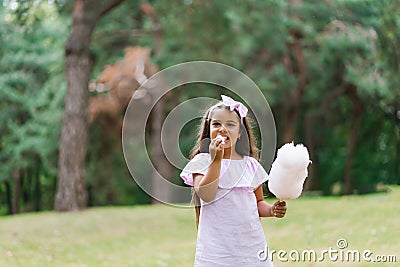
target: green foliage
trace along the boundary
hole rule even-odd
[[[382,63],[382,72],[387,82],[381,104],[387,113],[392,113],[396,118],[396,113],[400,108],[398,99],[400,98],[400,78],[398,74],[400,73],[400,54],[399,50],[400,36],[400,17],[399,12],[393,12],[393,10],[399,10],[400,6],[400,0],[389,1],[385,0],[380,2],[379,7],[379,26],[377,27],[378,35],[378,40],[377,45],[379,57]],[[398,122],[400,120],[400,116],[397,115]]]
[[[19,13],[8,10],[2,10],[1,20],[0,55],[0,158],[2,162],[0,166],[0,180],[10,179],[13,171],[23,171],[27,173],[38,172],[43,174],[43,179],[50,179],[54,185],[57,172],[57,162],[58,140],[62,116],[62,110],[65,88],[63,76],[63,43],[65,39],[67,28],[64,22],[57,17],[52,7],[43,3],[34,8],[30,8],[28,13],[22,18]],[[51,203],[44,203],[47,208],[51,207]],[[47,16],[47,20],[38,19]],[[54,195],[53,191],[46,194]],[[33,179],[33,177],[26,177],[26,179]]]
[[[125,161],[122,151],[121,140],[114,140],[117,138],[112,134],[108,133],[94,123],[90,128],[88,154],[88,170],[86,183],[89,190],[89,206],[133,204],[140,204],[149,203],[150,199],[136,184],[131,176],[127,167]],[[144,152],[143,157],[148,157]]]
[[[301,103],[304,111],[303,118],[308,114],[319,114],[323,98],[345,83],[354,84],[357,88],[357,92],[367,108],[359,135],[353,169],[354,188],[359,192],[367,192],[381,182],[396,181],[396,172],[382,172],[383,165],[392,170],[396,169],[387,162],[387,154],[392,146],[390,154],[396,159],[396,136],[388,132],[390,123],[381,128],[381,132],[369,132],[375,128],[373,122],[379,122],[386,116],[379,103],[400,99],[388,90],[386,71],[377,44],[381,38],[381,28],[395,30],[393,20],[397,17],[389,10],[395,10],[393,1],[388,8],[389,2],[340,0],[332,1],[302,1],[302,5],[293,5],[283,1],[188,1],[174,0],[167,3],[158,1],[150,2],[153,6],[162,31],[162,48],[154,59],[162,69],[187,60],[210,60],[225,63],[243,71],[253,79],[265,94],[275,113],[279,124],[280,112],[279,107],[285,102],[287,93],[293,90],[297,83],[295,54],[288,48],[294,40],[291,31],[295,31],[302,35],[300,40],[308,70],[309,80]],[[334,184],[342,183],[347,157],[347,149],[350,127],[351,104],[345,95],[340,95],[330,101],[322,116],[323,120],[315,125],[313,129],[316,149],[315,163],[317,170],[320,190],[331,195]],[[120,54],[122,47],[129,45],[155,45],[151,30],[151,19],[137,12],[138,6],[133,3],[124,3],[102,21],[96,32],[97,37],[107,36],[103,33],[112,30],[118,35],[109,35],[111,47],[99,37],[94,43],[102,62],[113,62],[113,56]],[[180,101],[201,95],[219,98],[220,91],[208,85],[186,85]],[[191,124],[181,131],[180,142],[181,150],[187,155],[193,143],[195,126]],[[149,33],[132,38],[127,34],[122,39],[118,29],[125,31],[141,29]],[[372,141],[382,138],[394,144],[384,149]],[[299,140],[304,134],[304,121],[299,121],[298,132]],[[287,58],[293,62],[291,74],[285,64]],[[104,49],[116,48],[117,52],[110,55]],[[397,43],[384,39],[395,48]],[[384,7],[386,15],[382,17]],[[393,108],[393,112],[399,109]]]
[[[150,18],[144,16],[140,9],[140,1],[124,1],[124,3],[116,7],[113,11],[102,17],[97,26],[93,35],[92,48],[96,63],[94,67],[93,76],[94,80],[100,72],[101,72],[105,65],[114,63],[122,58],[124,50],[127,46],[141,46],[152,47],[152,34],[150,26]]]
[[[352,110],[352,103],[344,93],[323,102],[343,84],[354,84],[366,110],[358,136],[353,168],[354,190],[360,193],[372,191],[381,183],[400,183],[400,51],[400,5],[400,0],[342,0],[326,1],[304,0],[298,6],[289,1],[269,0],[223,1],[173,0],[169,1],[148,1],[154,7],[157,24],[140,10],[141,1],[125,1],[101,19],[94,33],[91,47],[96,60],[92,77],[96,77],[105,66],[121,59],[124,47],[139,45],[156,49],[153,59],[161,69],[189,60],[209,60],[225,63],[242,71],[255,81],[268,100],[279,124],[286,123],[281,121],[283,105],[296,86],[299,78],[296,56],[291,47],[298,34],[308,73],[308,81],[300,102],[301,113],[296,134],[297,140],[305,140],[306,118],[316,116],[312,131],[315,153],[313,160],[318,182],[316,189],[331,195],[335,186],[342,185],[348,150]],[[68,34],[73,0],[4,1],[0,13],[0,162],[0,181],[10,180],[14,170],[22,170],[26,177],[38,177],[45,193],[42,202],[51,207],[57,171],[58,139],[62,116],[65,86],[63,68],[63,45]],[[91,205],[148,203],[149,198],[133,183],[121,153],[120,142],[96,125],[92,125],[89,134],[87,183],[91,198]],[[230,93],[214,86],[193,84],[176,89],[173,94],[180,98],[167,103],[167,110],[173,109],[173,104],[198,96],[207,96],[218,98],[220,93]],[[187,156],[193,144],[197,122],[193,121],[182,129],[179,141],[182,152]],[[6,190],[3,184],[0,189],[2,196]],[[156,36],[157,26],[161,34]],[[278,131],[278,139],[284,133]],[[6,200],[0,199],[0,207]]]

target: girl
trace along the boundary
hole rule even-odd
[[[208,109],[202,122],[198,139],[191,156],[191,160],[185,167],[180,175],[186,184],[194,187],[196,211],[196,221],[198,228],[195,262],[195,266],[204,267],[219,266],[242,266],[246,267],[257,266],[273,266],[269,258],[258,259],[259,251],[268,252],[263,230],[259,217],[272,217],[283,218],[286,212],[286,203],[278,201],[271,205],[264,201],[262,188],[262,184],[268,179],[267,173],[257,160],[258,154],[253,134],[247,116],[247,108],[241,103],[222,95],[222,101]],[[199,197],[201,209],[198,205]]]

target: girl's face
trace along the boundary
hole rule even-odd
[[[210,135],[211,139],[216,138],[218,134],[226,138],[224,146],[224,149],[230,148],[234,148],[238,139],[240,135],[240,123],[239,118],[235,111],[231,111],[224,108],[218,108],[212,111],[212,116],[210,122]]]

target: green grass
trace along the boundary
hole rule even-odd
[[[28,214],[0,218],[0,266],[21,266],[28,267],[41,266],[105,266],[109,267],[128,266],[193,266],[196,235],[193,209],[178,208],[165,205],[148,206],[95,208],[81,212],[60,214],[55,212]],[[286,251],[312,249],[318,251],[331,248],[336,249],[336,241],[340,238],[345,238],[349,244],[347,250],[372,250],[372,257],[379,255],[397,255],[397,263],[373,264],[364,262],[344,263],[345,266],[400,266],[400,209],[399,205],[400,195],[400,187],[390,187],[389,193],[384,193],[361,196],[335,197],[304,197],[288,201],[288,213],[284,219],[266,218],[262,220],[270,250],[282,250]],[[316,262],[281,262],[274,257],[275,266],[315,266]],[[331,262],[327,255],[325,261],[318,266],[341,266],[341,262]]]

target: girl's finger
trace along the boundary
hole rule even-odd
[[[215,145],[218,147],[222,142],[222,140],[218,138],[219,139],[215,140]]]
[[[286,212],[287,208],[286,207],[282,207],[278,206],[274,209],[277,211],[282,212]]]
[[[282,200],[283,201],[279,201],[278,203],[278,206],[286,206],[286,202]]]
[[[218,140],[213,139],[212,141],[211,139],[211,146],[215,147],[213,148],[218,148],[219,143]]]
[[[279,215],[283,216],[287,213],[284,211],[279,211],[281,210],[278,211],[277,209],[276,214]]]

